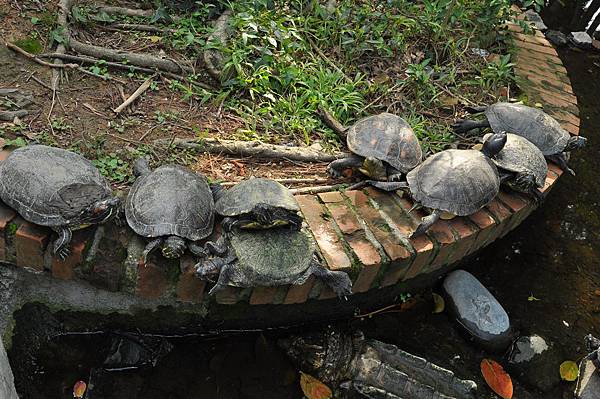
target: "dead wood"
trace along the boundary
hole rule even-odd
[[[142,24],[120,23],[116,23],[103,27],[104,29],[109,28],[117,30],[144,31],[143,32],[159,33],[163,34],[168,33],[173,33],[178,32],[174,29],[168,28],[160,28],[155,26]]]
[[[163,139],[154,141],[155,143],[166,144],[170,144],[178,148],[195,150],[200,152],[204,152],[242,156],[250,156],[258,158],[277,159],[304,162],[330,162],[334,160],[348,156],[348,154],[338,152],[332,154],[312,149],[308,147],[293,147],[281,145],[268,144],[257,141],[245,141],[223,140],[207,138],[200,141],[193,140],[177,139],[172,141]]]
[[[331,179],[319,178],[285,178],[281,179],[271,179],[282,184],[305,184],[309,183],[314,184],[320,184],[327,183]],[[240,182],[223,182],[219,184],[225,187],[234,186]]]
[[[110,6],[103,6],[98,6],[97,10],[106,12],[108,14],[117,14],[126,16],[139,17],[151,17],[155,12],[154,10],[134,9],[124,7]]]
[[[215,30],[208,36],[207,43],[214,46],[219,45],[225,46],[226,45],[231,34],[229,27],[229,22],[232,12],[231,10],[226,10],[216,21],[214,25]],[[225,58],[221,51],[214,49],[208,49],[203,52],[203,58],[205,66],[208,72],[217,82],[221,82],[224,77],[222,75],[225,62]]]
[[[347,135],[347,128],[338,121],[335,117],[322,107],[320,107],[316,110],[318,115],[326,126],[330,127],[339,137],[345,140]]]
[[[144,92],[149,88],[153,80],[153,76],[142,83],[138,89],[128,98],[120,105],[112,111],[118,114],[131,104],[136,99]]]
[[[73,0],[60,0],[58,6],[58,10],[57,22],[59,26],[63,27],[63,31],[64,39],[68,41],[69,37],[68,24],[68,17]],[[61,70],[54,69],[52,72],[51,85],[53,92],[53,99],[54,99],[56,90],[58,89],[59,82],[61,74]],[[55,52],[59,54],[64,54],[66,51],[66,47],[64,43],[58,43]],[[61,64],[63,63],[61,59],[54,59],[55,64]]]
[[[59,63],[51,63],[44,61],[40,59],[34,55],[24,50],[12,43],[5,43],[6,47],[18,53],[35,62],[39,64],[47,67],[59,69],[70,68],[77,68],[80,66],[77,64],[63,64],[62,61]]]
[[[343,184],[339,184],[337,185],[329,185],[309,187],[305,187],[293,189],[290,189],[290,192],[295,195],[306,194],[314,194],[327,192],[338,191],[345,188],[347,186]]]

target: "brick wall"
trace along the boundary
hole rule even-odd
[[[536,207],[528,197],[503,191],[488,205],[473,215],[438,221],[426,235],[413,239],[407,238],[415,228],[423,214],[420,210],[409,211],[414,203],[406,196],[367,188],[360,191],[333,192],[316,195],[301,195],[297,197],[303,214],[324,261],[330,269],[348,271],[353,278],[355,295],[383,288],[400,287],[420,276],[446,272],[448,267],[503,236],[520,224]],[[313,300],[334,298],[333,292],[311,277],[303,286],[261,287],[250,289],[227,288],[211,300],[205,293],[211,286],[197,279],[193,273],[194,260],[187,256],[179,262],[167,262],[158,255],[150,259],[146,267],[136,264],[144,244],[129,230],[110,225],[97,229],[80,230],[74,234],[72,255],[63,262],[50,256],[51,243],[54,237],[49,229],[33,225],[25,221],[4,205],[0,205],[0,261],[48,274],[60,279],[82,279],[106,290],[127,292],[148,299],[160,299],[208,306],[212,303],[227,305],[243,302],[250,305],[280,304],[285,305],[301,304]],[[538,102],[572,134],[577,135],[579,131],[577,100],[573,94],[567,73],[555,51],[542,34],[524,35],[519,26],[509,24],[508,29],[513,33],[517,66],[516,73],[531,104]],[[547,193],[563,172],[555,165],[550,164],[543,193]],[[7,155],[2,152],[0,160]]]

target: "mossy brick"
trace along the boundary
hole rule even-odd
[[[487,245],[492,241],[495,236],[494,234],[498,227],[496,221],[488,211],[484,209],[480,209],[480,210],[468,216],[468,217],[480,230],[478,234],[476,239],[476,243],[473,248],[473,252],[474,251]]]
[[[217,304],[230,305],[235,304],[243,299],[244,293],[242,288],[236,287],[228,286],[223,289],[219,291],[215,294]]]
[[[530,208],[535,208],[535,204],[533,201],[533,199],[529,200],[522,196],[516,193],[500,191],[496,198],[513,212],[510,223],[505,230],[510,231],[517,227],[524,219],[525,215],[529,215],[530,211],[529,207]]]
[[[300,285],[291,285],[283,301],[284,304],[298,304],[303,303],[307,301],[310,293],[315,283],[316,278],[314,276],[310,276],[307,281]]]
[[[252,293],[250,296],[249,301],[250,305],[264,305],[273,304],[276,296],[278,292],[279,287],[272,286],[272,287],[263,286],[253,287]]]
[[[322,254],[330,269],[347,271],[351,271],[351,261],[344,249],[343,243],[333,227],[332,221],[327,217],[327,213],[321,204],[315,196],[305,195],[301,195],[295,197],[299,204],[304,217],[310,228],[313,234]]]
[[[457,241],[450,255],[447,260],[447,264],[452,264],[459,261],[468,254],[471,253],[473,247],[476,242],[476,239],[480,229],[477,227],[465,217],[458,217],[458,216],[447,222],[457,238]]]
[[[435,255],[435,248],[433,243],[425,234],[420,236],[416,237],[409,240],[416,254],[411,264],[403,278],[403,282],[413,278],[425,271]]]
[[[17,266],[35,269],[39,271],[43,271],[45,267],[44,253],[51,237],[51,230],[45,227],[35,225],[24,220],[18,228],[15,234],[14,242],[16,253],[16,262]]]
[[[136,295],[145,299],[155,299],[166,298],[169,296],[170,286],[170,281],[167,268],[163,265],[158,264],[155,259],[151,259],[145,264],[139,264],[138,267],[137,279],[135,291]]]
[[[545,182],[544,187],[539,190],[546,194],[547,194],[558,178],[558,175],[549,169],[545,180]]]
[[[551,162],[548,162],[548,170],[552,172],[559,177],[565,172],[557,165]]]
[[[346,194],[357,212],[366,224],[384,250],[390,261],[383,278],[382,282],[382,286],[387,286],[392,285],[401,279],[408,269],[412,260],[412,253],[397,235],[394,230],[396,226],[390,226],[378,209],[370,202],[370,198],[362,191],[351,191]]]
[[[491,213],[498,223],[498,228],[494,239],[503,237],[508,231],[513,213],[511,210],[495,198],[486,205],[486,209]]]
[[[517,63],[531,66],[532,67],[537,64],[543,64],[546,69],[561,72],[566,74],[567,72],[566,68],[562,64],[559,58],[549,55],[537,52],[531,51],[527,49],[518,49],[515,51],[516,61]]]
[[[413,221],[410,215],[408,215],[395,199],[398,197],[394,194],[383,192],[374,188],[370,187],[365,190],[371,200],[378,208],[384,214],[394,223],[394,227],[402,236],[407,237],[414,231],[413,225]]]
[[[436,270],[447,264],[448,264],[448,259],[453,251],[456,244],[456,240],[448,222],[445,220],[438,220],[435,224],[430,227],[428,231],[429,235],[433,237],[438,242],[438,250],[435,258],[425,271],[430,272]]]
[[[6,261],[7,259],[8,246],[9,244],[7,241],[7,227],[10,223],[16,216],[16,212],[10,208],[1,203],[0,204],[0,261]]]
[[[51,270],[53,277],[65,280],[72,280],[75,276],[75,268],[82,264],[85,256],[84,252],[89,241],[92,237],[93,232],[92,229],[84,229],[73,232],[73,235],[70,246],[71,252],[69,256],[63,260],[56,256],[52,256],[51,265]]]
[[[552,46],[545,37],[541,37],[534,35],[528,35],[518,32],[514,32],[511,36],[518,40],[516,41],[522,41],[546,47],[548,47],[552,48]]]
[[[578,116],[579,115],[577,109],[578,102],[577,97],[571,94],[558,91],[543,85],[533,85],[533,89],[541,98],[546,99],[549,104],[554,105],[564,110],[569,110]],[[552,101],[547,100],[552,98]]]
[[[189,255],[184,255],[180,261],[181,274],[177,283],[176,292],[177,300],[183,302],[195,304],[201,303],[204,297],[206,285],[206,282],[197,277],[195,271],[195,261],[193,257]]]
[[[544,66],[546,65],[539,65],[517,64],[515,67],[515,74],[519,77],[523,78],[527,78],[529,75],[538,76],[541,78],[554,80],[562,83],[570,87],[571,87],[570,80],[567,74],[559,71],[553,70]]]
[[[514,42],[516,46],[522,49],[536,52],[549,55],[551,56],[558,57],[558,54],[554,48],[549,46],[538,44],[540,43],[534,43],[530,41],[518,40]],[[541,38],[537,38],[541,40]]]

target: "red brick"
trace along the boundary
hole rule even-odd
[[[429,238],[424,235],[410,239],[410,242],[416,253],[415,257],[404,277],[403,281],[413,278],[425,270],[432,260],[434,253],[434,244]]]
[[[571,83],[569,78],[567,74],[559,71],[553,70],[548,70],[545,65],[530,65],[522,63],[518,63],[515,67],[514,66],[516,75],[525,79],[532,75],[534,76],[538,76],[544,79],[550,79],[564,84],[571,87]]]
[[[523,29],[519,25],[512,23],[506,23],[505,25],[507,29],[513,32],[522,33],[524,33]],[[541,32],[535,29],[534,29],[532,33],[532,35],[526,34],[529,36],[533,36],[541,38],[545,37]],[[523,19],[523,18],[519,16],[518,19]],[[521,10],[517,10],[518,13]]]
[[[391,262],[387,269],[381,285],[386,286],[394,284],[401,279],[408,269],[410,265],[412,256],[411,252],[404,246],[402,242],[396,235],[378,210],[371,205],[366,194],[360,191],[354,191],[347,194],[354,207],[365,222],[388,256]]]
[[[370,198],[387,217],[394,222],[394,226],[399,233],[406,237],[410,235],[414,231],[413,227],[413,222],[411,216],[406,214],[403,209],[399,206],[398,202],[393,199],[397,197],[393,194],[383,192],[373,188],[368,188],[366,190]]]
[[[504,204],[508,206],[513,212],[518,212],[529,205],[532,201],[527,201],[519,195],[512,193],[508,193],[500,191],[498,195],[498,199]]]
[[[496,238],[499,238],[503,236],[508,232],[508,228],[510,225],[510,219],[513,213],[509,208],[496,199],[495,199],[486,205],[487,210],[499,221],[499,229]]]
[[[580,128],[579,127],[572,124],[573,123],[561,121],[559,119],[559,122],[562,128],[572,135],[577,136],[579,135]]]
[[[195,262],[194,258],[188,255],[184,255],[180,261],[182,274],[179,277],[176,289],[177,299],[182,302],[195,303],[193,304],[201,303],[204,296],[206,286],[206,282],[197,277],[195,271]]]
[[[16,262],[17,266],[32,268],[39,271],[44,271],[44,252],[49,242],[51,233],[49,229],[44,227],[35,225],[25,221],[17,229],[15,236]]]
[[[149,260],[145,265],[142,264],[138,265],[138,273],[135,292],[137,296],[146,299],[156,299],[168,297],[169,281],[168,282],[167,268],[163,265],[159,265]]]
[[[549,192],[550,188],[554,184],[558,177],[559,176],[550,170],[549,170],[547,175],[546,178],[544,187],[539,190],[545,193]]]
[[[541,45],[527,41],[517,40],[519,41],[515,41],[515,45],[520,48],[523,49],[536,52],[545,54],[556,57],[558,58],[558,54],[554,48],[550,46]],[[544,39],[538,38],[540,41]]]
[[[477,225],[480,230],[476,239],[475,245],[471,249],[471,253],[485,246],[491,242],[495,236],[494,233],[497,228],[497,224],[491,214],[484,209],[482,209],[467,217]]]
[[[533,44],[552,48],[552,45],[543,37],[541,37],[533,35],[527,35],[522,33],[516,32],[511,35],[519,41],[523,41],[529,43],[533,43]]]
[[[65,260],[61,260],[57,255],[52,256],[52,275],[56,278],[67,280],[72,280],[75,276],[75,268],[84,262],[84,251],[88,242],[92,234],[92,229],[81,230],[75,231],[70,245],[71,253]]]
[[[559,58],[545,54],[537,52],[524,49],[518,49],[515,54],[516,56],[516,62],[531,66],[538,64],[543,63],[545,69],[555,71],[561,72],[566,74],[567,72]]]
[[[341,232],[345,235],[351,235],[362,230],[359,222],[347,205],[343,202],[327,202],[326,206],[330,212],[334,219]],[[340,200],[343,201],[343,200],[340,196]]]
[[[289,289],[283,303],[286,304],[297,304],[306,302],[311,291],[315,283],[316,278],[314,276],[310,276],[304,284],[300,285],[292,285]]]
[[[564,173],[562,169],[557,165],[551,162],[548,162],[548,170],[552,172],[559,177]]]
[[[333,227],[331,221],[327,220],[323,217],[325,212],[322,206],[314,196],[301,195],[295,197],[300,206],[305,219],[308,224],[327,263],[332,270],[349,270],[351,267],[351,260],[345,252],[343,245]]]
[[[16,216],[16,212],[4,205],[0,203],[0,261],[6,261],[7,250],[6,233],[6,227]]]
[[[575,107],[575,110],[578,104],[576,96],[571,94],[559,91],[547,86],[540,85],[536,85],[533,89],[537,94],[548,102],[564,109],[561,107],[566,107],[570,109]],[[548,100],[548,98],[552,98],[552,101]],[[576,115],[578,115],[578,111],[575,111]]]
[[[337,295],[329,286],[323,285],[322,289],[318,298],[319,300],[323,300],[337,298]],[[352,291],[354,292],[352,293],[356,292],[353,285]]]
[[[4,161],[10,154],[13,151],[7,150],[1,150],[0,153],[0,162]]]
[[[216,303],[228,305],[234,304],[240,301],[242,292],[242,289],[237,287],[228,286],[223,289],[215,294],[216,299]]]
[[[332,202],[339,202],[343,201],[343,197],[339,191],[332,191],[334,192],[330,192],[322,193],[318,194],[319,198],[325,203]]]
[[[469,222],[467,218],[463,217],[456,217],[448,222],[450,226],[458,238],[450,256],[448,257],[447,264],[452,264],[460,260],[471,252],[471,249],[476,240],[479,230],[476,226]]]
[[[254,288],[250,297],[249,302],[252,305],[264,305],[273,303],[280,287],[271,287],[262,286]]]

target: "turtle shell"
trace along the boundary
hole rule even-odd
[[[348,129],[347,136],[347,146],[354,153],[363,157],[371,157],[384,161],[402,173],[406,173],[420,163],[422,159],[422,151],[417,138],[409,124],[404,119],[389,113],[382,113],[361,119]]]
[[[553,155],[563,152],[570,138],[569,133],[561,127],[559,123],[549,115],[538,109],[519,104],[501,102],[490,105],[486,110],[485,114],[493,131],[498,132],[504,131],[524,137],[540,149],[544,155]]]
[[[128,224],[137,234],[146,237],[157,237],[174,235],[194,241],[206,238],[213,231],[214,217],[214,204],[212,194],[205,177],[180,166],[174,165],[168,165],[157,168],[153,171],[138,178],[131,189],[126,201],[125,211]]]
[[[315,250],[315,245],[312,239],[303,231],[295,231],[288,229],[268,229],[257,231],[250,231],[237,230],[231,234],[229,238],[231,250],[237,256],[237,263],[234,268],[229,285],[242,287],[253,286],[272,286],[290,284],[302,284],[311,274],[310,264]]]
[[[225,192],[217,201],[215,207],[218,214],[227,217],[237,216],[248,213],[258,204],[261,203],[297,212],[300,208],[295,198],[287,188],[278,182],[269,179],[259,178],[253,178],[239,183]]]
[[[71,224],[80,212],[97,201],[109,198],[112,194],[110,187],[98,170],[92,163],[80,155],[63,149],[41,145],[31,145],[14,150],[0,166],[0,199],[14,209],[25,219],[38,225],[53,226],[62,226]],[[79,187],[75,190],[69,192],[69,187]],[[86,198],[82,200],[82,192]]]
[[[526,139],[520,136],[514,134],[508,133],[506,142],[503,148],[492,160],[499,168],[512,172],[520,173],[527,172],[534,174],[537,187],[543,187],[545,183],[545,179],[548,171],[547,163],[544,156],[536,146]],[[484,137],[484,141],[491,135],[487,133]]]
[[[499,175],[496,167],[491,160],[478,150],[447,150],[438,153],[428,158],[420,165],[407,174],[407,179],[413,198],[425,206],[431,208],[449,212],[461,216],[472,214],[491,201],[498,194],[500,183]]]

